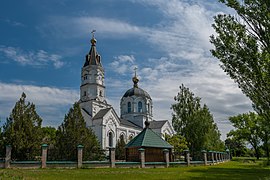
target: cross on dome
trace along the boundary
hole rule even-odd
[[[139,68],[135,67],[134,70],[135,74],[133,78],[132,79],[132,80],[134,84],[134,88],[138,88],[138,84],[139,80],[137,76],[137,69]]]
[[[94,36],[94,35],[96,31],[97,30],[93,30],[91,31],[92,37],[91,41],[92,45],[95,45],[97,41],[96,40]]]

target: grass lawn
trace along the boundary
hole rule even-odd
[[[0,169],[0,180],[5,179],[96,179],[115,179],[119,180],[124,179],[132,179],[130,180],[139,179],[216,179],[229,179],[227,180],[236,179],[242,179],[249,180],[258,179],[263,180],[270,179],[270,166],[266,167],[262,165],[264,163],[261,161],[257,161],[246,159],[241,158],[236,160],[221,164],[213,166],[174,167],[168,168],[148,168],[144,169],[130,168],[116,168],[112,169],[108,168],[100,169],[27,169],[29,170],[21,169]]]

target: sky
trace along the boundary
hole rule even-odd
[[[153,100],[154,119],[159,120],[167,119],[171,120],[172,115],[171,106],[175,102],[174,97],[179,91],[179,87],[182,83],[187,87],[208,106],[222,135],[222,139],[226,139],[226,134],[233,128],[228,119],[231,116],[252,111],[251,102],[242,93],[237,84],[227,76],[219,66],[219,61],[211,56],[210,49],[214,48],[209,41],[209,36],[215,33],[211,26],[214,15],[235,12],[215,0],[82,0],[78,1],[68,0],[26,0],[22,1],[14,0],[3,0],[0,9],[0,119],[3,124],[24,91],[28,100],[36,105],[36,110],[43,120],[43,126],[51,126],[58,127],[62,122],[69,109],[75,101],[79,101],[80,75],[86,54],[90,51],[91,30],[96,30],[95,37],[97,41],[96,48],[102,59],[102,63],[105,70],[106,100],[111,104],[119,115],[120,100],[126,90],[132,87],[131,79],[134,74],[134,67],[138,67],[137,73],[140,80],[139,87],[147,91]]]

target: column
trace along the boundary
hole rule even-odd
[[[77,148],[77,159],[78,157],[77,162],[77,167],[80,168],[82,167],[83,151],[83,147],[85,146],[81,145],[78,145]]]
[[[165,149],[163,150],[164,154],[164,157],[166,164],[167,169],[169,166],[169,150],[167,149]]]
[[[10,168],[11,158],[11,152],[12,148],[11,145],[6,145],[6,151],[5,164],[5,168]]]
[[[110,163],[110,167],[113,168],[115,167],[115,148],[111,147],[109,149]]]
[[[185,150],[183,151],[187,154],[186,155],[187,166],[190,166],[190,155],[189,150]]]
[[[46,168],[47,156],[48,145],[46,144],[42,144],[41,148],[42,146],[42,153],[41,164],[41,168]]]
[[[214,156],[214,152],[213,151],[209,151],[211,154],[211,158],[213,165],[215,163]]]
[[[218,152],[215,152],[215,157],[217,164],[218,162]]]
[[[207,165],[207,151],[204,150],[202,151],[204,160],[204,165]]]
[[[141,164],[141,166],[139,167],[144,168],[145,168],[145,149],[141,148],[137,150],[139,150],[139,156]]]

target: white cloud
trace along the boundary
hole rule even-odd
[[[42,117],[44,126],[49,125],[54,126],[58,126],[64,118],[64,114],[66,114],[73,103],[79,100],[79,95],[77,91],[72,90],[55,88],[51,87],[42,87],[38,86],[28,85],[8,84],[0,82],[0,107],[1,111],[0,112],[0,119],[3,120],[8,117],[11,111],[15,104],[19,99],[22,93],[25,92],[27,96],[27,101],[32,102],[36,105],[36,109],[39,115]]]
[[[63,58],[59,55],[55,54],[50,54],[47,52],[43,50],[39,50],[35,52],[33,51],[24,51],[20,48],[14,47],[0,46],[0,53],[7,58],[16,62],[22,65],[26,65],[37,66],[41,67],[42,66],[47,65],[52,63],[55,68],[61,68],[64,64],[64,62],[60,60]]]
[[[114,57],[114,61],[111,63],[110,64],[112,70],[117,73],[121,74],[125,74],[127,72],[132,72],[135,66],[135,57],[132,55],[118,55],[120,56]]]
[[[98,32],[103,35],[108,34],[112,38],[124,38],[133,35],[141,34],[142,32],[141,27],[136,26],[126,22],[120,21],[116,19],[112,19],[97,17],[90,16],[76,17],[54,16],[47,19],[47,22],[38,26],[37,29],[42,35],[46,37],[53,36],[57,38],[67,38],[65,37],[72,38],[85,37],[90,35],[91,30],[95,29]]]

